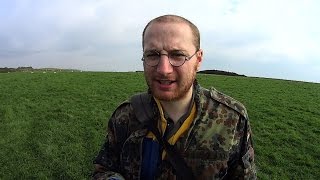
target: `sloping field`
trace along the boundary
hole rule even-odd
[[[72,72],[68,73],[16,73],[0,74],[0,179],[88,179],[92,170],[92,160],[99,150],[104,138],[107,120],[117,105],[134,93],[144,91],[146,87],[142,73],[111,73]],[[213,75],[199,75],[198,79],[201,85],[207,88],[211,86],[239,100],[245,104],[248,110],[253,131],[256,155],[256,164],[258,168],[258,175],[260,179],[320,179],[320,84],[256,78],[219,76]]]

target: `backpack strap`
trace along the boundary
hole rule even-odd
[[[130,102],[133,108],[134,112],[135,115],[138,120],[139,121],[143,124],[148,125],[150,120],[153,119],[154,114],[153,116],[152,101],[152,97],[150,94],[146,93],[138,93],[140,94],[133,95],[130,100]]]
[[[161,135],[158,128],[157,129],[157,125],[156,121],[152,121],[154,118],[153,110],[152,97],[150,94],[145,93],[141,93],[135,95],[131,97],[130,101],[134,111],[136,117],[142,124],[146,125],[151,132],[155,135],[160,145],[166,150],[168,157],[168,159],[171,164],[175,170],[177,174],[177,179],[182,179],[191,180],[195,179],[192,170],[186,163],[180,154],[176,149],[174,145],[169,144]]]

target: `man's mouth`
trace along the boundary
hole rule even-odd
[[[166,80],[157,80],[160,84],[165,85],[170,85],[176,81]]]

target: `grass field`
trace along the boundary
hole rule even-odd
[[[106,73],[78,72],[76,73],[16,73],[0,74],[0,179],[88,179],[92,170],[92,161],[99,150],[104,138],[107,120],[117,105],[135,93],[146,89],[142,73]],[[263,179],[320,179],[320,84],[269,79],[204,75],[199,75],[198,79],[201,85],[205,87],[213,86],[219,90],[234,97],[244,103],[248,110],[253,131],[256,155],[256,164],[258,168],[258,178]]]

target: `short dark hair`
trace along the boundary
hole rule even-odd
[[[146,30],[152,23],[170,22],[182,22],[187,24],[191,29],[193,36],[194,40],[193,42],[196,48],[196,49],[200,49],[200,33],[197,27],[190,21],[183,17],[175,15],[164,15],[153,19],[146,25],[143,31],[142,38],[142,46],[144,49],[144,38]]]

